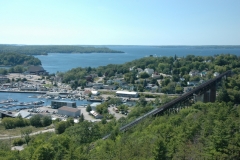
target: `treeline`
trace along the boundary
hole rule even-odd
[[[0,68],[0,75],[5,75],[9,73],[22,73],[26,71],[27,71],[27,66],[21,65],[17,65],[9,68]]]
[[[99,47],[89,46],[71,45],[2,45],[4,44],[0,45],[0,53],[17,53],[31,55],[46,55],[49,53],[122,53],[124,52],[112,50],[106,47]]]
[[[25,65],[41,65],[41,61],[37,58],[36,58],[33,56],[26,55],[17,53],[5,52],[4,53],[0,53],[0,66],[8,66]]]
[[[3,119],[2,120],[2,124],[4,125],[5,129],[12,129],[18,127],[23,127],[31,125],[31,126],[38,127],[43,127],[48,126],[52,124],[52,120],[50,116],[33,115],[30,119],[26,119],[21,117],[22,116],[19,116],[15,118],[7,117]]]

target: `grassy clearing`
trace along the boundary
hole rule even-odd
[[[94,82],[97,82],[100,78],[99,77],[95,77],[94,80]]]
[[[20,127],[22,128],[18,127],[13,129],[5,129],[5,126],[4,128],[3,124],[0,123],[0,137],[4,137],[15,136],[21,135],[21,130],[30,128],[32,131],[33,132],[41,131],[52,127],[53,126],[45,127],[39,127],[37,128],[32,126]]]
[[[47,88],[50,88],[54,86],[51,84],[44,84],[43,86]]]

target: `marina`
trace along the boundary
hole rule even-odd
[[[16,111],[24,109],[37,108],[44,106],[50,106],[52,100],[57,100],[72,101],[76,102],[76,105],[79,106],[86,106],[92,103],[85,99],[72,97],[70,96],[66,96],[65,98],[61,98],[61,96],[58,97],[48,96],[46,94],[42,94],[24,93],[14,93],[0,92],[0,110],[12,111]],[[10,97],[14,97],[14,99],[12,98]]]

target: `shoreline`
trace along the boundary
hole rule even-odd
[[[8,91],[4,90],[0,90],[0,92],[13,93],[34,93],[41,94],[45,94],[48,92],[44,91],[16,91],[6,90]]]

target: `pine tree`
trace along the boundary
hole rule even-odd
[[[157,160],[166,160],[167,158],[166,154],[167,154],[166,146],[165,145],[163,141],[161,140],[160,140],[154,154],[154,159]]]

